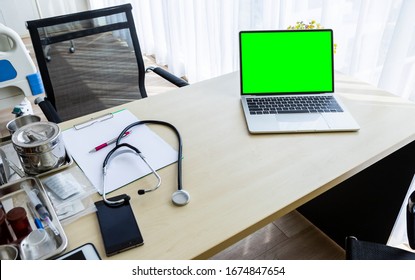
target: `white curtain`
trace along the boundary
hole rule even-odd
[[[192,83],[238,70],[238,32],[242,30],[263,29],[285,29],[299,21],[317,20],[323,27],[334,29],[334,39],[337,46],[335,57],[335,69],[365,81],[408,99],[415,100],[415,23],[413,19],[415,12],[415,0],[256,0],[133,0],[129,1],[117,0],[89,0],[91,8],[97,8],[130,2],[133,6],[133,11],[142,50],[144,54],[155,56],[157,63],[168,66],[169,70],[179,76],[186,76],[191,84]]]

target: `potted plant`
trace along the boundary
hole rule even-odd
[[[286,28],[289,30],[296,30],[315,29],[324,29],[324,28],[319,22],[318,24],[315,20],[311,20],[307,23],[302,22],[304,21],[297,21],[295,25],[291,25]],[[335,54],[337,49],[337,45],[335,42],[333,45],[333,51]]]

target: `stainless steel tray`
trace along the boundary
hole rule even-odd
[[[17,153],[14,149],[13,145],[11,141],[0,143],[0,154],[2,157],[6,157],[6,159],[1,158],[0,162],[0,166],[2,164],[2,168],[6,168],[4,176],[8,177],[8,182],[12,182],[20,179],[26,177],[34,177],[33,175],[29,175],[24,172]],[[73,159],[66,150],[66,158],[64,164],[56,168],[40,174],[36,175],[36,177],[43,177],[62,170],[69,167],[74,163]],[[0,185],[2,184],[0,180]]]
[[[56,249],[37,259],[48,259],[61,253],[66,249],[68,242],[67,238],[60,222],[40,180],[35,177],[27,177],[4,185],[0,187],[0,202],[6,212],[12,208],[20,206],[26,209],[27,215],[32,228],[32,229],[36,229],[33,210],[29,206],[30,200],[26,192],[21,188],[22,184],[28,185],[30,189],[34,189],[38,191],[38,197],[42,204],[46,207],[50,214],[52,222],[59,234],[55,235],[47,225],[44,225],[49,234],[55,241],[56,245]],[[14,243],[18,243],[20,254],[20,258],[23,260],[29,259],[20,245],[19,241],[15,239]]]

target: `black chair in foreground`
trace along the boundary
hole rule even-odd
[[[45,90],[46,98],[37,100],[48,120],[55,122],[64,121],[135,100],[147,97],[144,81],[146,71],[133,18],[131,4],[117,6],[30,21],[26,23],[32,42]],[[187,85],[187,82],[158,67],[149,67],[147,71],[152,71],[179,87]]]
[[[346,238],[346,242],[345,246],[346,252],[346,259],[349,260],[415,260],[415,253],[410,252],[405,250],[393,247],[383,244],[365,241],[359,241],[356,237],[350,236]],[[415,250],[415,190],[409,197],[406,209],[406,221],[408,241],[411,248]]]
[[[350,236],[346,238],[346,259],[349,260],[415,260],[415,254],[405,250],[393,247],[383,244],[364,241],[358,240],[356,237]]]

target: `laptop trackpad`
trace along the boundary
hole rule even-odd
[[[322,114],[316,113],[318,114],[279,114],[275,115],[278,125],[281,130],[288,131],[304,131],[323,130],[329,128],[325,120],[321,115]]]

